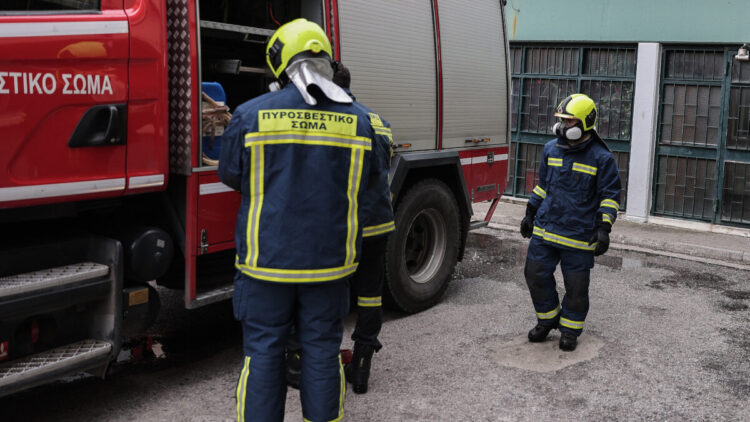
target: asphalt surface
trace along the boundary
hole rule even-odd
[[[592,273],[590,312],[576,352],[562,352],[557,348],[558,332],[554,330],[547,343],[529,344],[524,337],[536,321],[522,272],[526,241],[512,231],[485,229],[471,233],[465,257],[440,305],[413,316],[389,311],[381,336],[384,347],[374,358],[369,392],[365,395],[346,394],[345,419],[353,421],[576,420],[750,420],[750,281],[746,270],[618,249],[598,258]],[[189,312],[180,308],[179,293],[164,292],[165,313],[154,330],[165,357],[116,365],[109,380],[86,378],[46,386],[0,400],[0,420],[113,421],[221,421],[234,419],[234,389],[241,362],[240,332],[227,304]],[[302,421],[298,390],[288,390],[286,421]],[[349,315],[343,347],[349,347],[354,319]]]

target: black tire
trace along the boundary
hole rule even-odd
[[[397,207],[395,215],[396,229],[394,234],[389,237],[386,259],[386,268],[387,290],[394,304],[403,311],[413,313],[427,309],[438,302],[447,288],[457,262],[460,242],[460,213],[452,191],[445,183],[436,179],[426,179],[412,186],[405,194]]]

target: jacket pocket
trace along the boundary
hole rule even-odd
[[[582,163],[574,162],[571,168],[572,186],[575,191],[575,196],[578,202],[582,204],[586,204],[593,199],[596,188],[596,177],[598,169],[596,167]]]

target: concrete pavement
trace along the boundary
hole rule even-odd
[[[612,230],[610,248],[616,250],[625,250],[678,258],[750,271],[750,230],[684,220],[655,217],[650,217],[648,223],[637,223],[628,221],[625,215],[621,212]],[[526,200],[514,198],[504,198],[499,202],[488,228],[518,233],[520,223],[525,214]],[[474,220],[484,219],[490,204],[486,203],[474,204]]]

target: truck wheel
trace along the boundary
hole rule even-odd
[[[409,189],[397,206],[395,215],[396,231],[389,237],[386,264],[387,287],[393,302],[403,311],[412,313],[421,311],[435,305],[447,288],[457,261],[460,239],[459,210],[451,190],[445,183],[436,179],[427,179],[416,184]]]

